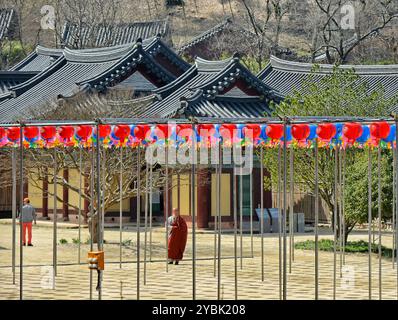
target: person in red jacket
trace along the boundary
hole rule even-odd
[[[168,254],[169,264],[175,263],[177,265],[183,258],[183,253],[184,253],[187,241],[188,230],[187,225],[184,219],[180,216],[178,208],[173,208],[172,212],[172,216],[169,217],[167,221],[169,229],[168,246]]]

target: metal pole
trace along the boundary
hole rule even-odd
[[[396,160],[394,148],[394,145],[392,145],[392,155],[393,159],[392,163],[393,173],[393,188],[392,207],[392,256],[392,269],[396,268],[395,267],[395,220],[395,216],[396,196],[396,191],[395,193],[396,185],[396,178],[395,180],[396,173],[395,175],[396,167]]]
[[[152,192],[153,178],[153,174],[152,161],[150,166],[149,181],[150,179],[149,186],[150,190],[149,191],[149,228],[150,232],[149,237],[149,260],[152,261]]]
[[[314,141],[315,161],[315,300],[319,300],[319,258],[318,237],[319,211],[319,183],[318,162],[319,158],[318,151],[318,141],[316,137]]]
[[[16,169],[16,150],[14,147],[12,150],[12,266],[13,280],[13,284],[15,284],[16,272],[16,226],[17,206],[17,179],[16,174],[17,176]]]
[[[293,272],[292,271],[292,263],[294,260],[294,234],[295,230],[294,217],[294,151],[293,144],[291,144],[290,151],[290,203],[289,232],[289,237],[290,241],[289,248],[289,273]]]
[[[370,301],[372,298],[372,151],[371,146],[369,146],[368,153],[368,297]]]
[[[218,275],[217,280],[217,296],[219,301],[221,298],[221,199],[220,201],[221,195],[221,188],[222,166],[222,155],[221,142],[219,142],[218,146],[219,156],[219,160],[217,176],[217,206],[218,228],[218,245],[217,247],[218,251],[217,255],[218,259],[218,266],[217,271]]]
[[[260,220],[261,245],[261,277],[263,283],[264,281],[264,196],[263,192],[264,188],[264,183],[263,179],[264,175],[263,156],[263,148],[261,145],[260,154],[260,207],[261,211]]]
[[[395,216],[395,249],[398,250],[398,187],[396,184],[395,192],[396,190],[395,198],[396,196]],[[397,146],[398,138],[398,119],[396,116],[395,121],[396,128],[395,139],[395,146],[394,150],[395,154],[395,161],[398,161],[398,144]],[[398,171],[397,164],[396,162],[395,179],[395,181],[398,185]],[[397,290],[397,300],[398,298],[398,263],[396,268],[397,272],[396,286]],[[395,257],[398,257],[398,254],[396,253]]]
[[[338,228],[338,175],[339,157],[338,152],[339,154],[339,148],[337,144],[335,147],[335,152],[334,175],[334,204],[333,229],[334,235],[333,258],[333,298],[335,301],[336,297],[336,288],[337,268],[337,246],[338,236],[337,232]]]
[[[345,265],[345,256],[346,236],[346,231],[345,212],[345,179],[346,159],[346,151],[347,150],[343,149],[342,160],[342,189],[341,193],[342,209],[342,221],[343,243],[343,265]]]
[[[343,195],[342,190],[342,155],[343,151],[341,150],[340,149],[339,156],[339,262],[340,278],[342,278],[342,270],[343,262],[342,257],[343,237],[343,233],[342,231],[343,227],[342,223],[343,217],[342,219],[343,214],[342,207],[342,199]]]
[[[141,152],[140,145],[138,145],[137,150],[137,300],[140,300],[140,229],[141,201],[140,197],[141,179]]]
[[[147,265],[147,239],[148,219],[148,179],[149,179],[148,175],[149,169],[148,164],[146,165],[145,182],[145,218],[144,225],[145,223],[144,230],[145,228],[144,239],[144,285],[146,285]]]
[[[286,300],[287,296],[287,205],[287,149],[287,124],[285,121],[284,126],[284,131],[283,154],[283,176],[284,174],[283,181],[283,300]]]
[[[281,154],[281,146],[279,143],[278,150],[278,243],[279,265],[279,299],[282,300],[282,288],[283,284],[282,273],[282,233],[281,235],[282,229],[282,221],[281,223],[282,215],[281,210],[282,204],[281,187],[282,181]]]
[[[119,188],[119,267],[121,270],[122,266],[122,255],[123,235],[123,184],[123,149],[124,148],[120,147],[120,167]]]
[[[192,299],[195,300],[196,298],[196,224],[196,218],[195,195],[195,165],[196,157],[195,128],[195,124],[192,124],[192,153],[193,157],[191,167],[191,200],[192,222]]]
[[[217,207],[218,209],[218,204],[220,201],[220,197],[221,195],[217,193],[216,200],[216,211],[217,211],[214,217],[214,259],[213,272],[213,276],[216,277],[217,269],[217,240],[218,220],[218,214]],[[216,192],[218,192],[218,186],[220,182],[219,179],[218,170],[219,172],[219,167],[220,166],[216,165]],[[217,148],[217,152],[219,156],[219,152]]]
[[[238,224],[237,217],[237,187],[236,168],[234,164],[233,169],[233,202],[234,222],[234,273],[235,293],[235,300],[239,299],[238,298],[238,278],[237,271],[238,273],[237,258],[237,222]]]
[[[58,169],[57,156],[57,152],[56,148],[53,149],[54,155],[54,195],[53,199],[54,203],[53,212],[53,286],[55,289],[55,278],[57,275],[57,177]]]
[[[168,146],[166,143],[165,150],[165,160],[166,164],[165,165],[165,176],[166,174],[165,181],[165,209],[164,207],[165,213],[165,238],[166,258],[166,271],[167,273],[169,269],[168,266],[168,231],[169,203],[169,182],[168,161]]]
[[[93,226],[94,210],[94,183],[95,161],[95,153],[94,145],[92,146],[91,155],[91,170],[90,175],[91,173],[90,180],[90,199],[91,197],[90,206],[90,251],[93,251],[93,236],[94,230]],[[90,269],[90,300],[92,300],[93,290],[93,271],[94,270]]]
[[[239,225],[240,223],[240,268],[242,271],[243,267],[243,178],[242,173],[243,173],[241,168],[239,168],[240,175],[239,178],[239,197],[240,205],[239,203],[240,220]]]
[[[22,217],[23,201],[24,193],[23,186],[24,182],[23,169],[24,163],[23,158],[24,154],[23,145],[23,127],[21,123],[20,130],[20,156],[19,163],[20,169],[19,167],[20,173],[20,202],[19,206],[20,214],[19,213],[20,219],[20,300],[23,300],[23,236]]]
[[[382,250],[381,246],[382,236],[381,227],[382,227],[381,223],[382,219],[381,200],[381,191],[382,193],[381,186],[381,148],[380,143],[379,141],[378,152],[378,163],[377,167],[378,173],[378,222],[378,237],[379,235],[378,244],[378,248],[379,270],[379,298],[381,301],[382,297]]]
[[[250,191],[249,189],[250,197],[250,229],[251,247],[251,256],[254,257],[254,246],[253,227],[253,171],[251,171],[249,177],[249,185]]]
[[[82,148],[80,148],[79,151],[79,192],[78,215],[78,264],[82,263],[81,262],[81,221],[82,193]]]
[[[99,251],[103,251],[103,226],[101,202],[101,157],[100,140],[98,135],[96,146],[96,158],[97,156],[96,170],[97,180],[96,178],[97,186],[96,184],[97,200],[97,208],[98,224],[97,228],[98,234],[98,242],[97,246]],[[103,271],[98,269],[98,281],[97,285],[98,295],[98,300],[102,300],[102,281]],[[99,124],[97,123],[97,131],[99,134]]]

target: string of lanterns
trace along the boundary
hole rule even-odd
[[[27,148],[80,147],[86,148],[91,147],[97,140],[97,135],[105,147],[128,147],[147,146],[153,144],[167,144],[172,145],[191,144],[194,136],[198,147],[210,147],[221,141],[225,145],[230,146],[234,144],[274,147],[284,143],[284,124],[230,124],[198,124],[193,134],[191,124],[165,124],[149,125],[145,124],[133,125],[122,124],[118,125],[99,125],[97,134],[97,127],[89,125],[45,126],[29,126],[23,127],[23,145]],[[299,147],[305,148],[312,147],[316,138],[320,147],[356,147],[373,146],[392,147],[396,139],[395,132],[397,126],[381,121],[365,125],[358,122],[306,124],[295,124],[286,126],[286,138],[288,145],[292,144]],[[0,147],[15,147],[20,145],[20,127],[0,128]]]

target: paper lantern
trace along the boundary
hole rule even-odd
[[[11,127],[7,129],[7,136],[8,140],[15,142],[20,139],[20,128],[18,127]]]
[[[343,129],[343,135],[347,140],[350,143],[352,143],[362,135],[363,130],[361,124],[356,122],[351,122],[353,123],[345,123]]]
[[[387,138],[390,132],[390,126],[387,122],[383,121],[384,122],[375,122],[370,125],[370,133],[371,137],[377,140],[383,139]]]
[[[191,140],[192,138],[192,125],[190,124],[178,124],[176,128],[176,131],[177,137],[182,138],[186,138],[184,139]]]
[[[98,128],[99,134],[100,139],[104,139],[110,135],[111,133],[111,126],[109,125],[99,125],[99,130]]]
[[[68,141],[73,137],[75,130],[73,126],[61,126],[59,129],[59,135],[64,141]]]
[[[56,127],[52,126],[43,126],[45,127],[41,127],[41,137],[45,140],[50,140],[54,138],[55,138],[56,134]]]
[[[396,125],[394,124],[395,125],[391,125],[389,134],[385,139],[384,137],[383,141],[388,142],[390,143],[395,141],[396,139]]]
[[[30,127],[25,127],[23,130],[24,137],[28,140],[30,140],[30,141],[38,137],[39,135],[39,128],[37,127],[33,127],[34,126]]]
[[[370,135],[370,131],[369,126],[363,126],[362,128],[362,132],[361,136],[357,139],[357,142],[362,143],[366,143],[369,139]]]
[[[90,136],[91,136],[92,132],[92,126],[86,125],[79,125],[76,131],[76,136],[83,141],[87,141]]]
[[[2,127],[0,127],[0,140],[1,140],[6,137],[6,129]]]
[[[283,132],[284,130],[283,125],[279,124],[268,124],[266,128],[266,135],[272,139],[274,140],[278,140],[282,138],[284,133]]]
[[[213,124],[199,124],[197,127],[197,129],[199,136],[203,137],[210,136],[214,135],[215,131],[215,128]]]
[[[156,126],[155,130],[155,134],[158,139],[169,139],[172,133],[172,126],[168,124],[160,124]]]
[[[220,127],[219,132],[221,137],[225,140],[229,140],[233,139],[237,132],[237,126],[234,124],[222,124]]]
[[[291,129],[291,133],[294,139],[298,141],[304,141],[309,137],[310,133],[310,128],[308,124],[294,124]]]
[[[260,125],[256,124],[247,124],[243,129],[243,133],[244,137],[248,138],[252,140],[258,139],[260,136],[262,131]]]
[[[137,125],[134,129],[134,136],[138,141],[142,141],[146,139],[147,135],[150,130],[150,126],[148,125]]]
[[[130,134],[130,126],[128,125],[119,125],[115,126],[113,133],[116,138],[117,139],[124,142],[129,136]]]
[[[319,138],[323,141],[330,141],[336,134],[336,128],[334,124],[330,123],[322,123],[318,125],[316,132]]]
[[[339,139],[341,137],[343,129],[343,124],[341,123],[336,123],[335,126],[336,129],[336,133],[334,137],[332,138],[335,139]]]

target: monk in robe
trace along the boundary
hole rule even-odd
[[[172,212],[172,216],[169,217],[167,221],[169,229],[168,242],[168,254],[169,264],[173,264],[173,262],[178,266],[179,261],[183,259],[183,254],[185,250],[187,239],[188,230],[187,225],[184,219],[180,216],[178,208],[173,208]]]

